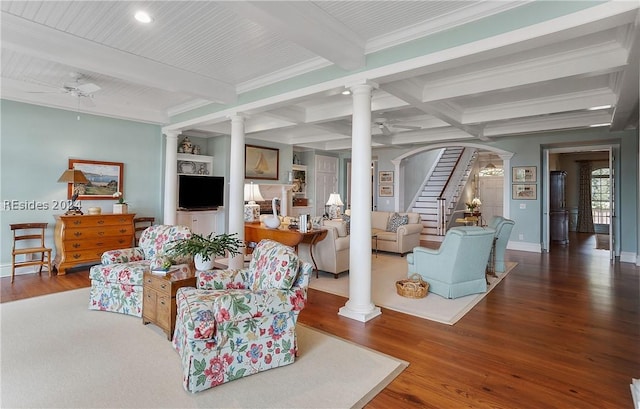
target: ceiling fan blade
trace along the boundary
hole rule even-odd
[[[407,129],[412,130],[418,130],[422,129],[422,128],[418,126],[400,125],[394,125],[396,124],[392,125],[395,128]]]
[[[90,97],[87,96],[83,97],[79,97],[81,104],[86,107],[94,107],[96,106],[92,98]]]

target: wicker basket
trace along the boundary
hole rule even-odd
[[[405,297],[412,298],[423,298],[427,295],[429,284],[423,280],[419,274],[415,273],[407,279],[396,281],[396,288],[398,295]]]

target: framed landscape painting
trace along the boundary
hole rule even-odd
[[[68,199],[71,199],[76,188],[77,188],[79,193],[78,200],[113,200],[113,194],[117,192],[123,192],[123,172],[124,164],[117,162],[110,162],[76,159],[69,159],[69,169],[74,169],[81,170],[89,181],[87,184],[69,184],[68,189]]]
[[[279,149],[250,145],[245,145],[245,178],[252,179],[279,180]]]

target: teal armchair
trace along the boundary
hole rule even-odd
[[[487,286],[485,272],[493,244],[495,229],[487,227],[467,226],[453,227],[447,232],[440,248],[436,250],[420,247],[415,247],[412,253],[407,255],[408,269],[408,276],[417,273],[421,275],[425,281],[429,283],[429,292],[448,298],[456,298],[476,293],[486,292]]]
[[[488,226],[496,230],[495,235],[494,260],[493,273],[503,273],[506,269],[504,258],[507,245],[515,222],[513,220],[507,219],[501,216],[494,216],[491,220]]]

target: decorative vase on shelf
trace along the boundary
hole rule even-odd
[[[117,204],[113,204],[113,213],[116,214],[124,214],[128,213],[128,205],[125,203],[121,204],[119,203],[115,203]]]

